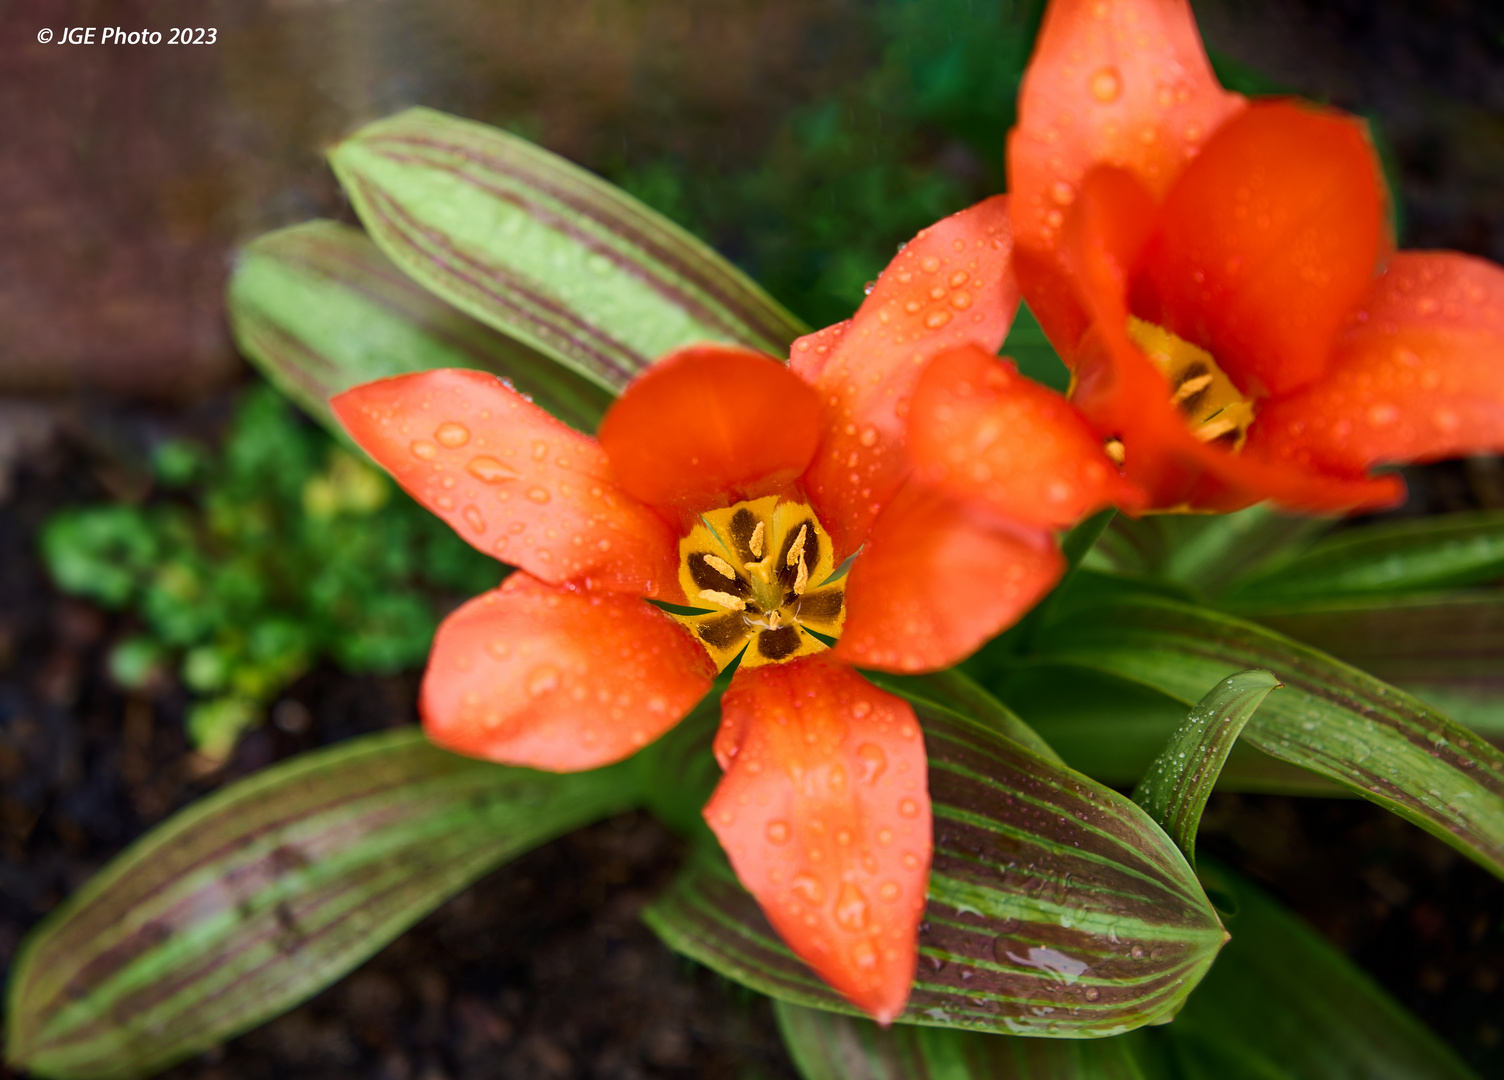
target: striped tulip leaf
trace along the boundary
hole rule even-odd
[[[1231,750],[1247,722],[1271,691],[1281,686],[1269,671],[1255,669],[1238,673],[1221,681],[1202,697],[1144,775],[1132,797],[1173,838],[1188,861],[1194,866],[1195,840],[1202,812]]]
[[[928,908],[921,931],[919,971],[902,1023],[1073,1038],[1112,1035],[1173,1016],[1226,938],[1212,907],[1174,843],[1131,801],[1057,765],[979,723],[915,700],[926,738],[936,836]],[[670,946],[742,984],[784,1001],[846,1013],[856,1012],[788,951],[714,845],[698,845],[674,884],[645,911],[645,919]]]
[[[775,1014],[785,1045],[804,1080],[1147,1080],[1170,1076],[1147,1032],[1139,1031],[1102,1039],[1050,1039],[1010,1036],[958,1029],[896,1024],[885,1029],[870,1021],[781,1001],[775,1003]]]
[[[1247,881],[1214,863],[1203,862],[1201,876],[1209,889],[1232,900],[1237,912],[1227,917],[1232,939],[1173,1024],[1152,1034],[1165,1037],[1174,1059],[1175,1074],[1188,1080],[1324,1080],[1335,1077],[1446,1080],[1467,1080],[1474,1076],[1453,1051],[1323,937]]]
[[[1497,744],[1504,742],[1504,589],[1479,589],[1447,593],[1317,602],[1262,609],[1251,616],[1261,624],[1316,647],[1408,691]]]
[[[405,276],[361,231],[332,221],[315,221],[263,235],[241,251],[227,292],[230,324],[241,351],[282,391],[333,432],[343,435],[327,404],[332,395],[369,380],[434,368],[459,367],[487,370],[506,378],[558,418],[587,433],[593,432],[613,395],[542,354],[454,309]]]
[[[1421,826],[1500,876],[1504,876],[1504,753],[1411,695],[1312,648],[1250,622],[1173,600],[1141,596],[1085,607],[1045,629],[1034,642],[1045,657],[1137,681],[1191,705],[1206,687],[1237,671],[1259,666],[1271,670],[1286,687],[1255,714],[1244,730],[1243,739],[1270,756],[1313,771]]]
[[[1504,578],[1504,511],[1492,510],[1451,514],[1355,527],[1329,535],[1294,557],[1276,563],[1236,584],[1222,599],[1222,603],[1239,611],[1309,600],[1382,595],[1471,585]]]
[[[867,677],[877,685],[914,703],[921,702],[982,723],[1052,762],[1063,763],[1059,754],[1036,732],[1015,713],[979,684],[956,668],[919,675],[896,675],[879,672],[866,672]]]
[[[1137,784],[1187,716],[1185,702],[1142,683],[1099,670],[1066,663],[1031,660],[993,673],[987,685],[1058,751],[1069,766],[1113,787],[1127,788]],[[1338,795],[1342,789],[1309,770],[1267,756],[1241,739],[1234,744],[1218,778],[1216,790],[1297,795]]]
[[[532,143],[497,129],[416,107],[364,127],[330,151],[330,162],[369,232],[390,258],[415,280],[460,309],[605,386],[617,390],[662,353],[699,340],[737,343],[782,356],[804,327],[744,275],[701,242],[616,187]]]
[[[130,847],[41,925],[24,944],[10,974],[6,1050],[12,1065],[64,1080],[145,1076],[266,1021],[342,976],[448,897],[517,853],[633,803],[634,776],[626,766],[573,775],[546,774],[465,759],[432,748],[415,728],[364,737],[299,756],[224,788],[180,813]]]

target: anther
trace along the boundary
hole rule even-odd
[[[707,600],[730,610],[743,611],[746,607],[745,602],[739,598],[724,592],[713,590],[701,590],[697,595],[699,599]]]
[[[1123,465],[1126,456],[1124,444],[1118,438],[1110,438],[1105,441],[1103,448],[1105,455],[1117,465]]]
[[[802,524],[793,544],[786,558],[786,566],[793,567],[798,564],[803,558],[805,540],[808,528],[808,524]]]
[[[748,547],[755,558],[760,559],[763,557],[764,522],[759,521],[754,528],[748,541]]]
[[[1206,374],[1186,380],[1176,390],[1172,398],[1172,403],[1178,405],[1194,396],[1212,384],[1214,380],[1212,374]]]
[[[702,556],[705,563],[726,578],[733,581],[737,580],[737,576],[732,566],[724,560],[713,554],[706,553]]]

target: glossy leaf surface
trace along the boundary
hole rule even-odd
[[[358,738],[266,769],[195,804],[130,847],[30,936],[10,973],[6,1050],[10,1063],[53,1078],[108,1078],[146,1075],[268,1020],[344,975],[445,899],[507,859],[543,841],[631,805],[634,774],[626,766],[574,775],[547,774],[478,762],[433,749],[414,728]]]
[[[1187,604],[1143,596],[1087,606],[1045,630],[1036,641],[1043,655],[1144,683],[1190,705],[1212,684],[1236,671],[1258,666],[1270,669],[1287,687],[1268,701],[1244,730],[1244,738],[1267,754],[1318,773],[1414,822],[1496,873],[1504,876],[1504,756],[1480,737],[1402,691],[1311,648],[1259,626]]]
[[[1442,593],[1424,593],[1396,597],[1315,602],[1262,610],[1254,617],[1262,624],[1314,646],[1410,692],[1496,743],[1504,739],[1504,589],[1492,589]]]
[[[706,341],[741,344],[783,357],[803,326],[745,276],[701,242],[616,187],[528,141],[487,126],[416,107],[366,126],[330,151],[330,161],[368,230],[390,258],[416,281],[464,311],[609,388],[618,389],[659,356],[679,346]]]
[[[1173,1015],[1215,955],[1224,937],[1212,908],[1174,844],[1130,801],[1034,754],[987,728],[916,700],[930,759],[930,790],[936,837],[918,976],[901,1023],[1066,1037],[1111,1035]],[[644,914],[650,924],[669,945],[734,980],[785,1001],[848,1013],[853,1011],[787,950],[734,877],[719,850],[702,844],[673,884]]]
[[[1460,1080],[1474,1076],[1446,1045],[1319,934],[1248,882],[1215,864],[1202,866],[1202,878],[1208,888],[1235,901],[1238,912],[1227,919],[1232,939],[1173,1024],[1154,1033],[1167,1036],[1180,1076],[1193,1080],[1328,1080],[1335,1077],[1362,1077],[1383,1080]]]
[[[1380,595],[1471,585],[1504,578],[1504,511],[1480,511],[1429,517],[1350,528],[1326,537],[1295,557],[1247,578],[1227,593],[1222,602],[1237,610],[1250,612],[1304,601]]]
[[[1195,838],[1204,807],[1232,748],[1248,720],[1270,692],[1281,685],[1269,671],[1255,669],[1234,674],[1216,685],[1195,705],[1186,721],[1177,729],[1136,788],[1133,797],[1175,841],[1188,860],[1194,865]]]
[[[1042,1039],[903,1024],[883,1029],[871,1021],[777,1001],[775,1012],[783,1039],[804,1080],[1141,1080],[1162,1076],[1157,1049],[1141,1031],[1104,1039]]]
[[[240,350],[283,392],[338,436],[344,433],[327,406],[331,396],[371,380],[423,370],[458,367],[484,370],[509,379],[551,414],[580,431],[593,433],[613,394],[542,354],[454,309],[404,275],[361,231],[332,221],[315,221],[263,235],[240,252],[228,291],[228,316]]]

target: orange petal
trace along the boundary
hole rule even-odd
[[[1136,314],[1209,351],[1245,394],[1282,394],[1312,382],[1326,369],[1335,335],[1370,288],[1384,241],[1385,197],[1377,161],[1361,121],[1344,115],[1280,101],[1254,104],[1225,124],[1181,175],[1162,205],[1159,234],[1145,257],[1146,302],[1134,304]]]
[[[1072,267],[1092,322],[1078,346],[1073,401],[1101,437],[1121,439],[1125,449],[1124,472],[1129,480],[1147,492],[1151,508],[1231,511],[1268,498],[1296,511],[1323,512],[1387,506],[1403,495],[1403,488],[1395,478],[1368,479],[1351,473],[1335,476],[1265,462],[1246,448],[1240,456],[1197,440],[1172,402],[1169,383],[1127,336],[1127,288],[1150,227],[1144,224],[1145,215],[1152,217],[1148,195],[1129,173],[1099,168],[1087,177],[1066,234],[1063,260]]]
[[[895,672],[920,672],[947,668],[976,650],[982,643],[1017,620],[1048,592],[1062,574],[1065,565],[1048,530],[1008,521],[911,481],[893,500],[875,524],[869,541],[852,566],[846,588],[847,615],[842,634],[833,651],[837,658],[859,666]]]
[[[628,757],[678,723],[710,687],[716,671],[704,649],[665,613],[643,600],[617,595],[559,589],[517,572],[497,589],[475,598],[452,613],[439,628],[421,690],[420,711],[430,740],[454,752],[503,763],[561,772],[589,770]]]
[[[860,545],[878,512],[901,484],[909,469],[904,450],[908,401],[923,365],[940,351],[973,342],[993,353],[1003,343],[1019,297],[1011,268],[1012,245],[1006,198],[998,195],[922,230],[891,262],[852,321],[797,340],[791,353],[793,370],[809,378],[826,405],[825,436],[805,480],[808,493],[834,543],[838,563]]]
[[[922,478],[958,498],[980,501],[995,513],[1026,525],[1060,529],[1109,504],[1136,511],[1144,505],[1144,494],[1127,481],[1103,452],[1101,438],[1063,396],[1018,374],[1013,365],[973,346],[945,353],[929,365],[916,388],[910,415],[910,452]]]
[[[1363,470],[1376,463],[1427,460],[1504,448],[1504,269],[1479,259],[1452,253],[1401,253],[1393,258],[1349,328],[1339,337],[1331,370],[1321,382],[1292,397],[1267,403],[1250,433],[1250,446],[1274,460],[1346,471]]]
[[[332,408],[350,435],[414,497],[479,550],[553,584],[578,581],[586,586],[679,601],[677,540],[665,521],[620,490],[612,481],[605,455],[595,440],[571,430],[488,373],[449,368],[390,378],[356,387],[331,399]]]
[[[694,512],[782,491],[805,471],[819,442],[821,409],[816,392],[778,361],[751,350],[726,345],[697,345],[668,354],[632,382],[604,416],[598,435],[622,489],[647,504]]]
[[[1062,354],[1071,354],[1087,323],[1059,257],[1062,222],[1069,215],[1083,177],[1096,165],[1111,165],[1131,171],[1157,201],[1210,135],[1245,105],[1242,97],[1222,90],[1206,57],[1189,4],[1182,0],[1055,0],[1048,7],[1019,93],[1018,122],[1008,139],[1009,190],[1012,194],[1019,278],[1026,301]]]
[[[740,878],[789,947],[832,987],[883,1024],[903,1011],[917,963],[917,933],[926,898],[933,838],[923,738],[911,706],[822,655],[738,672],[722,700],[723,722],[714,750],[726,773],[704,812]]]

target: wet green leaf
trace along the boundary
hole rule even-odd
[[[7,1060],[42,1077],[106,1079],[147,1075],[269,1019],[335,981],[444,900],[497,865],[543,841],[632,804],[634,775],[628,765],[568,776],[504,767],[451,755],[431,747],[415,728],[364,737],[300,756],[246,778],[189,807],[129,847],[27,938],[11,970],[7,1006]]]
[[[1255,624],[1177,601],[1140,596],[1084,607],[1042,631],[1035,642],[1042,655],[1054,661],[1092,668],[1145,684],[1190,706],[1208,686],[1237,671],[1259,666],[1271,670],[1287,688],[1270,698],[1244,729],[1244,739],[1271,756],[1316,772],[1412,821],[1495,872],[1504,876],[1504,756],[1479,736],[1435,711],[1413,696],[1314,649]]]
[[[1384,595],[1477,584],[1504,577],[1504,510],[1459,513],[1362,526],[1339,531],[1321,540],[1300,554],[1240,581],[1220,601],[1235,610],[1251,613],[1270,607],[1311,600]]]
[[[558,418],[587,433],[593,432],[613,395],[543,355],[455,310],[406,277],[361,231],[330,221],[316,221],[263,235],[241,252],[228,291],[229,319],[240,349],[275,385],[334,433],[344,436],[328,407],[329,396],[369,380],[433,368],[460,367],[486,370],[506,378]]]
[[[619,390],[635,374],[670,349],[699,341],[737,342],[782,357],[804,327],[749,279],[703,243],[613,185],[527,141],[497,129],[417,107],[366,126],[330,151],[331,163],[371,235],[394,262],[425,287],[467,313],[606,387]]]
[[[1250,717],[1272,690],[1281,686],[1269,671],[1255,669],[1235,674],[1221,681],[1203,696],[1144,775],[1132,797],[1173,838],[1189,862],[1194,865],[1195,840],[1202,813],[1230,752]]]
[[[897,1024],[885,1029],[867,1020],[778,1001],[774,1007],[783,1040],[804,1080],[1147,1080],[1167,1076],[1157,1047],[1141,1030],[1104,1039],[1052,1039],[1008,1036],[975,1031]]]
[[[983,724],[914,700],[926,736],[936,840],[917,979],[902,1023],[1070,1038],[1118,1033],[1173,1016],[1215,955],[1225,936],[1210,904],[1174,843],[1131,801],[1031,752]],[[784,1001],[847,1013],[855,1012],[787,950],[714,845],[700,844],[673,885],[645,911],[646,920],[669,945],[734,980]]]

